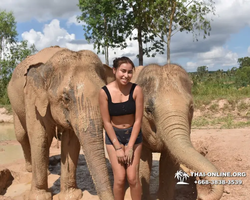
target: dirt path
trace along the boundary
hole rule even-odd
[[[245,177],[234,177],[233,179],[242,181],[243,185],[225,185],[225,188],[222,200],[245,200],[249,199],[247,195],[250,190],[250,161],[249,157],[250,143],[250,128],[243,129],[192,129],[191,139],[196,149],[206,156],[221,172],[243,172],[248,175]],[[24,160],[21,155],[5,164],[5,159],[0,160],[0,169],[8,168],[14,178],[8,188],[4,190],[0,199],[8,199],[21,200],[27,193],[30,188],[31,180],[31,174],[26,172],[24,168]],[[77,173],[77,184],[83,191],[83,200],[97,200],[95,189],[87,168],[84,156],[80,155]],[[50,164],[49,187],[53,194],[53,199],[56,200],[60,185],[59,177],[60,169],[60,150],[57,146],[57,141],[53,141],[50,151]],[[190,185],[177,185],[176,190],[176,196],[175,200],[194,200],[197,192],[195,185],[190,178]],[[151,190],[152,196],[155,196],[158,185],[158,164],[159,154],[154,154],[154,159],[151,180]],[[11,154],[7,147],[11,147],[16,149],[15,151],[20,153],[21,149],[19,144],[13,140],[0,142],[0,156],[7,158]],[[107,164],[111,179],[112,179],[112,171],[107,158]],[[126,190],[126,200],[130,199],[129,189]],[[229,178],[225,178],[227,181]]]

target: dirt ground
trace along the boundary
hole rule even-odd
[[[191,139],[196,149],[208,159],[222,172],[237,172],[246,173],[245,177],[224,178],[224,180],[232,179],[242,181],[242,184],[238,185],[225,185],[222,200],[249,200],[247,196],[250,190],[250,161],[249,157],[250,143],[250,126],[249,128],[237,129],[192,129],[191,135]],[[21,148],[18,142],[14,140],[6,140],[4,141],[0,141],[0,155],[7,159],[11,154],[7,147],[12,147],[16,149],[14,153],[20,155],[11,162],[6,163],[4,159],[0,160],[0,172],[2,173],[2,178],[7,176],[9,181],[7,186],[0,194],[0,200],[7,199],[21,200],[27,195],[31,185],[31,173],[25,172],[24,160],[21,152]],[[56,200],[60,189],[60,148],[57,147],[57,141],[54,139],[50,151],[50,167],[49,165],[50,174],[48,177],[48,184],[53,195],[53,199]],[[78,186],[83,192],[82,200],[95,200],[99,199],[96,194],[93,183],[87,168],[84,155],[80,154],[77,172],[77,182]],[[176,185],[176,195],[175,200],[195,200],[197,192],[193,179],[189,178],[189,185]],[[154,154],[154,159],[151,178],[151,191],[152,197],[155,197],[158,186],[158,166],[159,154]],[[107,158],[107,165],[111,180],[113,180],[111,167]],[[131,200],[130,195],[129,188],[127,188],[126,193],[125,200]],[[3,178],[0,182],[0,187],[3,182]],[[1,172],[4,168],[8,170]]]

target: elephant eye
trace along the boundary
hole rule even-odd
[[[62,97],[62,101],[66,104],[68,104],[70,101],[70,99],[68,95],[67,94],[63,94]]]
[[[148,114],[152,114],[153,110],[151,106],[147,105],[145,107],[145,112]]]
[[[155,105],[154,101],[155,102],[154,98],[150,98],[150,100],[149,98],[145,106],[145,112],[148,114],[152,114],[154,110],[154,103]]]

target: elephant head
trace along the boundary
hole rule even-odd
[[[193,100],[191,92],[192,84],[186,71],[180,66],[173,64],[162,66],[152,64],[144,67],[138,76],[137,83],[142,87],[144,95],[144,114],[142,126],[144,145],[153,152],[161,152],[162,156],[168,154],[168,159],[173,159],[172,164],[180,163],[197,172],[218,172],[215,166],[195,150],[190,140],[191,124],[193,113]],[[172,186],[171,186],[174,191],[174,174],[176,171],[169,170],[167,164],[164,166],[164,159],[161,155],[160,165],[160,176],[166,175],[166,177],[160,177],[160,184],[159,188],[161,189],[161,183],[167,185],[166,182],[173,182]],[[198,193],[198,199],[204,199],[215,200],[220,199],[223,192],[223,185],[212,185],[210,193],[206,196]],[[173,199],[173,193],[167,193],[168,188],[163,188],[161,199]],[[205,179],[211,180],[210,176]],[[169,163],[171,161],[166,161],[165,163]],[[166,180],[166,178],[170,179],[172,180]],[[217,179],[214,176],[213,179]]]
[[[54,54],[47,62],[32,65],[27,69],[25,88],[26,119],[28,132],[31,143],[31,152],[37,152],[41,153],[36,157],[44,157],[43,152],[35,146],[47,147],[46,137],[54,136],[54,127],[58,127],[62,133],[62,155],[61,190],[66,190],[75,184],[75,170],[78,158],[80,146],[81,145],[98,194],[101,199],[113,199],[113,197],[106,165],[103,141],[103,127],[98,102],[98,97],[99,91],[106,81],[105,69],[97,55],[90,51],[84,50],[76,52],[64,49]],[[35,175],[34,182],[43,178],[39,179],[37,174],[43,174],[44,170],[40,173],[37,165],[40,161],[36,158],[32,156],[32,171]],[[36,133],[31,133],[35,123],[39,123],[39,128],[36,128]],[[60,199],[66,199],[65,195]]]

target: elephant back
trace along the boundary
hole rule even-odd
[[[16,67],[12,75],[12,78],[15,79],[22,77],[24,77],[24,76],[31,65],[35,65],[39,63],[46,63],[53,55],[59,51],[65,49],[58,46],[53,46],[44,49],[33,55],[29,56],[16,66]]]
[[[80,74],[81,74],[84,80],[84,76],[88,77],[90,81],[95,81],[99,80],[99,84],[104,85],[106,81],[105,70],[105,69],[99,57],[93,51],[87,50],[73,51],[68,49],[64,49],[54,54],[45,64],[46,66],[50,66],[56,72],[54,73],[61,74],[59,73],[67,74],[65,73],[71,74],[71,72],[73,77],[74,77]],[[48,69],[50,72],[49,68]]]

